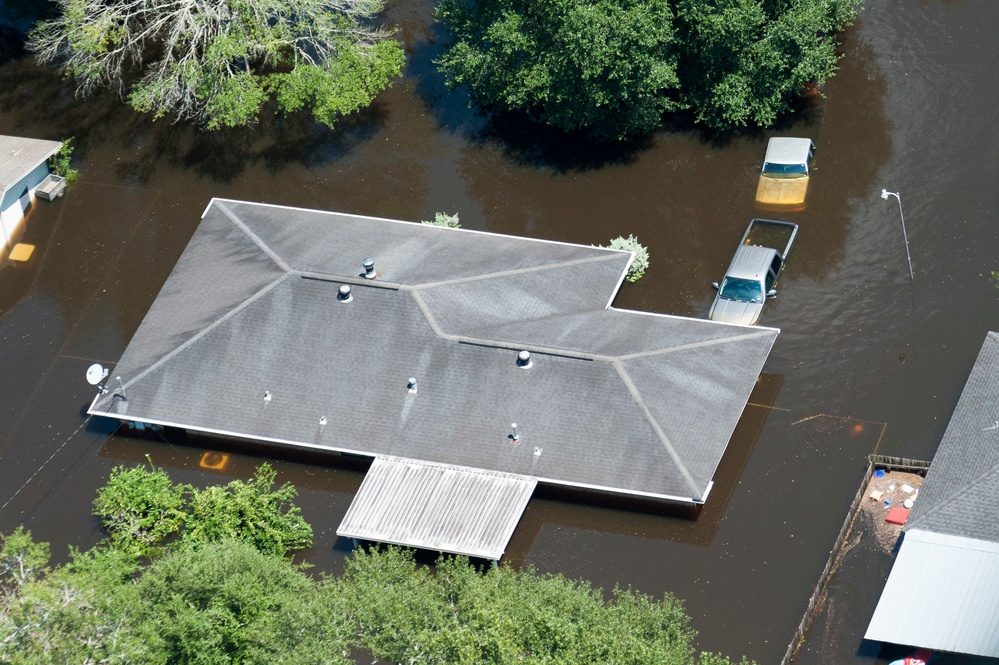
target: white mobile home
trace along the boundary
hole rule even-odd
[[[0,135],[0,207],[0,247],[5,247],[14,239],[22,221],[35,199],[35,190],[49,173],[47,160],[61,148],[62,142]]]

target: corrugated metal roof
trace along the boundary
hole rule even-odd
[[[869,639],[945,651],[999,657],[999,516],[995,507],[999,504],[999,333],[989,332],[969,377],[904,528],[904,539],[866,634]]]
[[[938,650],[999,658],[999,543],[978,540],[914,529],[907,532],[873,617],[865,635],[866,639]]]
[[[337,531],[339,536],[401,545],[496,560],[501,558],[537,483],[536,479],[524,476],[382,456],[377,456]]]
[[[62,142],[11,136],[0,135],[0,195],[61,148]]]

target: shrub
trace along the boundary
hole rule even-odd
[[[626,279],[630,282],[636,282],[642,277],[649,266],[649,254],[647,248],[641,244],[635,236],[630,235],[626,238],[620,236],[615,238],[610,241],[609,245],[603,246],[611,249],[634,252],[634,257],[629,267]]]
[[[457,213],[451,215],[441,212],[437,212],[433,221],[422,220],[422,224],[446,227],[451,228],[460,228],[459,217]]]

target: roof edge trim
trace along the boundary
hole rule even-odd
[[[264,295],[268,293],[291,276],[285,273],[234,307],[223,315],[141,372],[124,383],[125,388],[131,386],[175,357],[201,339],[223,323],[231,318]]]
[[[137,417],[97,410],[92,407],[86,412],[91,416],[99,416],[156,426],[176,428],[227,437],[308,449],[331,453],[344,453],[374,459],[378,454],[350,448],[316,444],[279,438],[267,437],[212,428],[194,426],[170,421]],[[570,487],[614,494],[632,496],[685,504],[703,504],[703,499],[621,488],[569,481],[541,476],[526,476],[535,479],[540,483]],[[488,469],[481,469],[486,472],[505,473]]]

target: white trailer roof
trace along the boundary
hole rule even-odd
[[[865,636],[866,639],[908,645],[936,650],[999,658],[999,543],[915,529],[906,532],[898,555]]]

